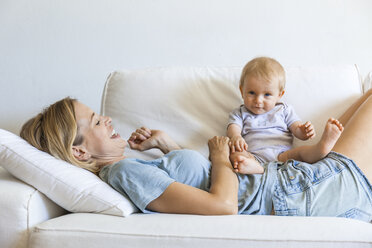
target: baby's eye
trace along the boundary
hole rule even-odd
[[[252,95],[256,94],[252,91],[249,91],[248,94]]]
[[[265,93],[265,97],[268,97],[272,95],[269,93]]]
[[[100,120],[98,120],[96,124],[97,125],[101,124],[100,123]]]

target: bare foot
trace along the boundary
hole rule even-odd
[[[208,141],[209,151],[210,153],[209,158],[212,162],[213,160],[214,159],[218,159],[222,157],[223,158],[228,158],[230,153],[229,142],[229,138],[224,136],[216,136],[214,137]]]
[[[333,118],[329,118],[327,122],[322,136],[321,139],[318,144],[319,145],[320,153],[325,156],[331,151],[342,133],[344,128],[341,123],[337,120]]]
[[[253,155],[247,152],[244,153],[240,152],[236,152],[231,154],[230,155],[230,160],[234,169],[235,173],[248,174],[262,174],[264,171],[263,167],[260,164],[254,157]]]

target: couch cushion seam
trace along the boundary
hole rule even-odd
[[[240,240],[259,241],[282,242],[288,242],[286,241],[295,242],[334,242],[343,243],[347,242],[356,243],[372,243],[372,239],[371,241],[354,241],[342,240],[344,241],[336,240],[287,240],[282,240],[256,239],[240,238],[218,237],[211,237],[189,236],[170,235],[166,234],[135,234],[117,233],[97,231],[77,230],[72,230],[68,229],[64,230],[46,229],[36,227],[34,232],[67,232],[71,233],[75,232],[98,234],[106,234],[122,236],[126,236],[149,237],[163,237],[182,238],[203,239],[207,239],[230,240]]]

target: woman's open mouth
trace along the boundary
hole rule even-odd
[[[110,138],[113,139],[120,137],[120,135],[114,130],[116,129],[113,129],[111,134]]]

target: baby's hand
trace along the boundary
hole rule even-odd
[[[238,152],[247,151],[248,147],[247,143],[245,141],[242,136],[235,136],[231,138],[230,141],[229,146],[230,144],[231,153]]]
[[[304,140],[310,139],[315,137],[315,131],[314,127],[310,121],[308,121],[305,123],[300,125],[299,127],[301,131],[301,132],[303,135]]]

